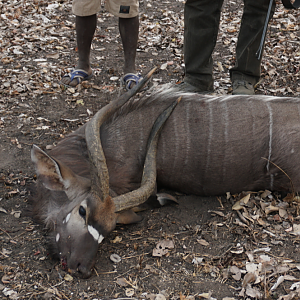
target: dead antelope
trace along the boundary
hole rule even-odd
[[[149,133],[156,118],[176,99],[182,95],[182,99],[162,129],[157,151],[157,185],[185,193],[199,195],[219,195],[228,192],[234,193],[246,190],[257,190],[264,189],[289,191],[291,187],[288,177],[273,164],[276,164],[290,176],[296,192],[300,190],[300,178],[297,163],[300,159],[300,102],[298,98],[282,98],[257,95],[253,96],[212,96],[181,92],[169,86],[164,86],[159,90],[153,91],[138,101],[130,100],[110,116],[104,117],[100,132],[103,153],[97,147],[100,141],[98,135],[100,124],[90,122],[65,138],[47,155],[36,148],[32,150],[32,159],[36,166],[38,176],[37,191],[35,198],[35,215],[50,227],[54,233],[53,242],[62,261],[69,269],[78,270],[85,276],[89,276],[96,255],[98,243],[114,228],[116,222],[130,222],[133,218],[124,218],[129,212],[117,215],[115,211],[123,211],[145,200],[145,196],[127,206],[126,194],[139,188],[142,177]],[[89,153],[94,167],[91,172]],[[102,191],[98,197],[98,186]],[[113,202],[109,195],[116,197]]]

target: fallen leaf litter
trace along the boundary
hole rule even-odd
[[[201,223],[189,223],[189,219],[181,220],[176,207],[151,212],[145,227],[118,228],[100,250],[100,260],[106,260],[106,269],[101,269],[101,261],[96,266],[94,277],[86,281],[81,280],[66,273],[49,258],[41,228],[25,216],[25,205],[28,195],[27,185],[34,180],[32,171],[20,167],[13,170],[0,169],[1,194],[0,199],[0,218],[4,220],[0,228],[0,294],[10,299],[71,299],[75,297],[82,299],[119,298],[129,297],[133,299],[222,299],[257,298],[296,299],[300,297],[300,239],[299,198],[291,194],[284,198],[270,192],[246,193],[219,198],[219,204],[204,213],[211,215],[211,220]],[[85,123],[99,107],[88,100],[117,92],[122,71],[105,66],[105,60],[114,59],[113,53],[107,53],[108,44],[112,44],[122,61],[122,49],[118,48],[119,37],[115,20],[104,10],[98,17],[98,23],[102,29],[97,29],[93,50],[93,63],[95,67],[95,79],[76,88],[62,89],[58,81],[75,63],[74,17],[70,15],[71,1],[22,1],[8,0],[0,2],[0,77],[0,127],[3,133],[0,140],[7,149],[29,150],[32,141],[47,142],[48,149],[67,133]],[[142,74],[156,64],[160,65],[160,70],[153,80],[153,84],[181,80],[183,73],[182,47],[183,43],[183,1],[171,3],[158,3],[154,0],[141,3],[141,24],[138,54],[150,57],[146,63],[140,58],[138,68]],[[300,56],[299,11],[285,11],[279,3],[277,10],[270,24],[262,67],[263,77],[257,92],[264,94],[299,96],[299,60]],[[233,65],[236,39],[242,8],[241,2],[226,1],[224,8],[218,41],[214,57],[215,86],[217,94],[225,94],[231,91],[228,69]],[[50,109],[41,110],[37,104],[47,105],[47,101],[63,101],[72,113],[53,116],[47,113]],[[231,297],[217,291],[218,283],[229,289]],[[208,289],[197,289],[199,282],[205,282]],[[116,260],[114,265],[108,260],[111,254]],[[154,250],[159,249],[159,256],[152,256]],[[166,247],[164,241],[172,242],[173,246]],[[164,228],[156,222],[165,222]],[[22,133],[16,135],[11,128]],[[223,249],[218,242],[223,239]],[[13,226],[6,227],[6,222]]]

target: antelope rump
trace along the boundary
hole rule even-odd
[[[263,189],[286,191],[292,190],[290,181],[286,174],[290,177],[295,191],[300,191],[300,178],[297,164],[300,160],[300,98],[274,97],[260,95],[248,96],[213,96],[182,92],[169,84],[160,88],[156,88],[140,99],[130,100],[121,106],[127,100],[118,101],[118,107],[105,107],[89,122],[62,140],[47,154],[35,146],[32,151],[32,160],[35,164],[38,177],[35,194],[33,194],[33,214],[36,219],[44,223],[51,233],[52,243],[61,260],[62,264],[67,270],[80,272],[84,278],[90,276],[94,264],[98,246],[106,235],[113,230],[117,222],[126,223],[134,222],[139,219],[130,209],[144,202],[155,189],[155,174],[151,177],[153,181],[146,191],[142,190],[148,185],[147,172],[143,171],[148,139],[152,126],[159,115],[180,97],[182,99],[162,129],[157,147],[156,166],[152,166],[157,172],[156,182],[157,186],[175,190],[184,193],[204,196],[221,195],[227,192],[235,193],[247,190],[255,191]],[[155,155],[150,154],[146,157],[153,163]],[[95,117],[100,113],[104,115],[99,118]]]

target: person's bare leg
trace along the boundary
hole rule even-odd
[[[137,46],[138,42],[139,28],[139,18],[137,15],[136,17],[130,18],[119,18],[119,30],[123,46],[124,54],[124,74],[130,73],[134,73],[136,72],[136,68],[135,63]]]
[[[78,53],[79,59],[77,65],[75,69],[81,69],[85,71],[90,75],[92,74],[92,71],[90,63],[90,53],[91,45],[96,28],[97,20],[96,14],[90,16],[82,17],[76,16],[76,33]],[[69,77],[65,77],[61,79],[61,82],[67,85],[75,86],[79,83],[75,78],[72,82]]]

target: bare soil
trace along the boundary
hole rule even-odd
[[[71,67],[75,65],[77,60],[74,26],[74,17],[70,13],[70,1],[40,1],[29,1],[14,6],[14,1],[0,1],[1,12],[0,29],[2,37],[0,71],[1,80],[0,101],[0,298],[21,299],[183,299],[265,298],[278,299],[283,295],[291,294],[290,284],[300,281],[300,239],[294,226],[299,224],[299,204],[296,199],[289,202],[288,217],[281,217],[277,211],[261,215],[262,222],[242,220],[232,208],[232,203],[246,195],[204,198],[174,193],[180,204],[143,212],[143,221],[134,225],[117,227],[101,245],[92,277],[86,280],[65,273],[59,263],[50,257],[46,244],[46,234],[42,225],[34,223],[27,215],[29,188],[36,178],[30,159],[30,150],[33,143],[45,149],[53,146],[63,137],[83,124],[99,109],[118,95],[120,91],[118,78],[122,77],[123,55],[118,32],[117,19],[102,10],[98,17],[98,29],[93,43],[92,58],[95,75],[92,80],[81,85],[80,89],[63,89],[57,81]],[[137,64],[139,73],[144,74],[154,66],[162,66],[154,75],[152,84],[181,81],[184,75],[182,51],[183,39],[183,1],[141,1],[141,29]],[[257,92],[262,94],[299,96],[299,75],[300,37],[298,31],[299,12],[285,11],[279,3],[277,15],[270,24],[262,70],[262,81]],[[214,54],[215,64],[216,93],[231,93],[228,70],[234,63],[234,49],[242,8],[241,2],[225,1],[218,43]],[[244,277],[247,263],[251,262],[251,252],[253,256],[252,263],[264,265],[264,279],[252,287],[259,291],[259,295],[247,294],[241,296],[242,287],[246,289],[248,281]],[[262,209],[261,201],[271,202],[275,207],[284,198],[273,194],[266,197],[259,193],[252,195],[251,206],[244,210],[254,212],[254,207]],[[173,240],[174,246],[164,257],[153,257],[152,252],[160,240]],[[27,31],[23,36],[28,36],[22,49],[12,47],[21,41],[23,30],[21,22],[26,22],[32,18],[34,32]],[[50,29],[39,18],[40,14],[56,22],[51,31],[53,38],[46,42],[41,37],[48,37]],[[271,290],[280,275],[288,275],[295,277],[289,281],[285,280],[277,289]],[[241,279],[233,279],[233,266],[243,271]],[[110,260],[110,254],[118,254],[122,261],[116,264]],[[51,4],[59,4],[58,8],[50,15],[47,8]],[[260,254],[268,255],[273,262],[268,264]],[[20,21],[20,25],[13,30],[15,19]],[[287,299],[300,299],[299,293],[294,295]],[[24,54],[19,54],[12,49],[18,49]],[[30,42],[33,48],[25,48]],[[9,47],[11,54],[4,53]]]

